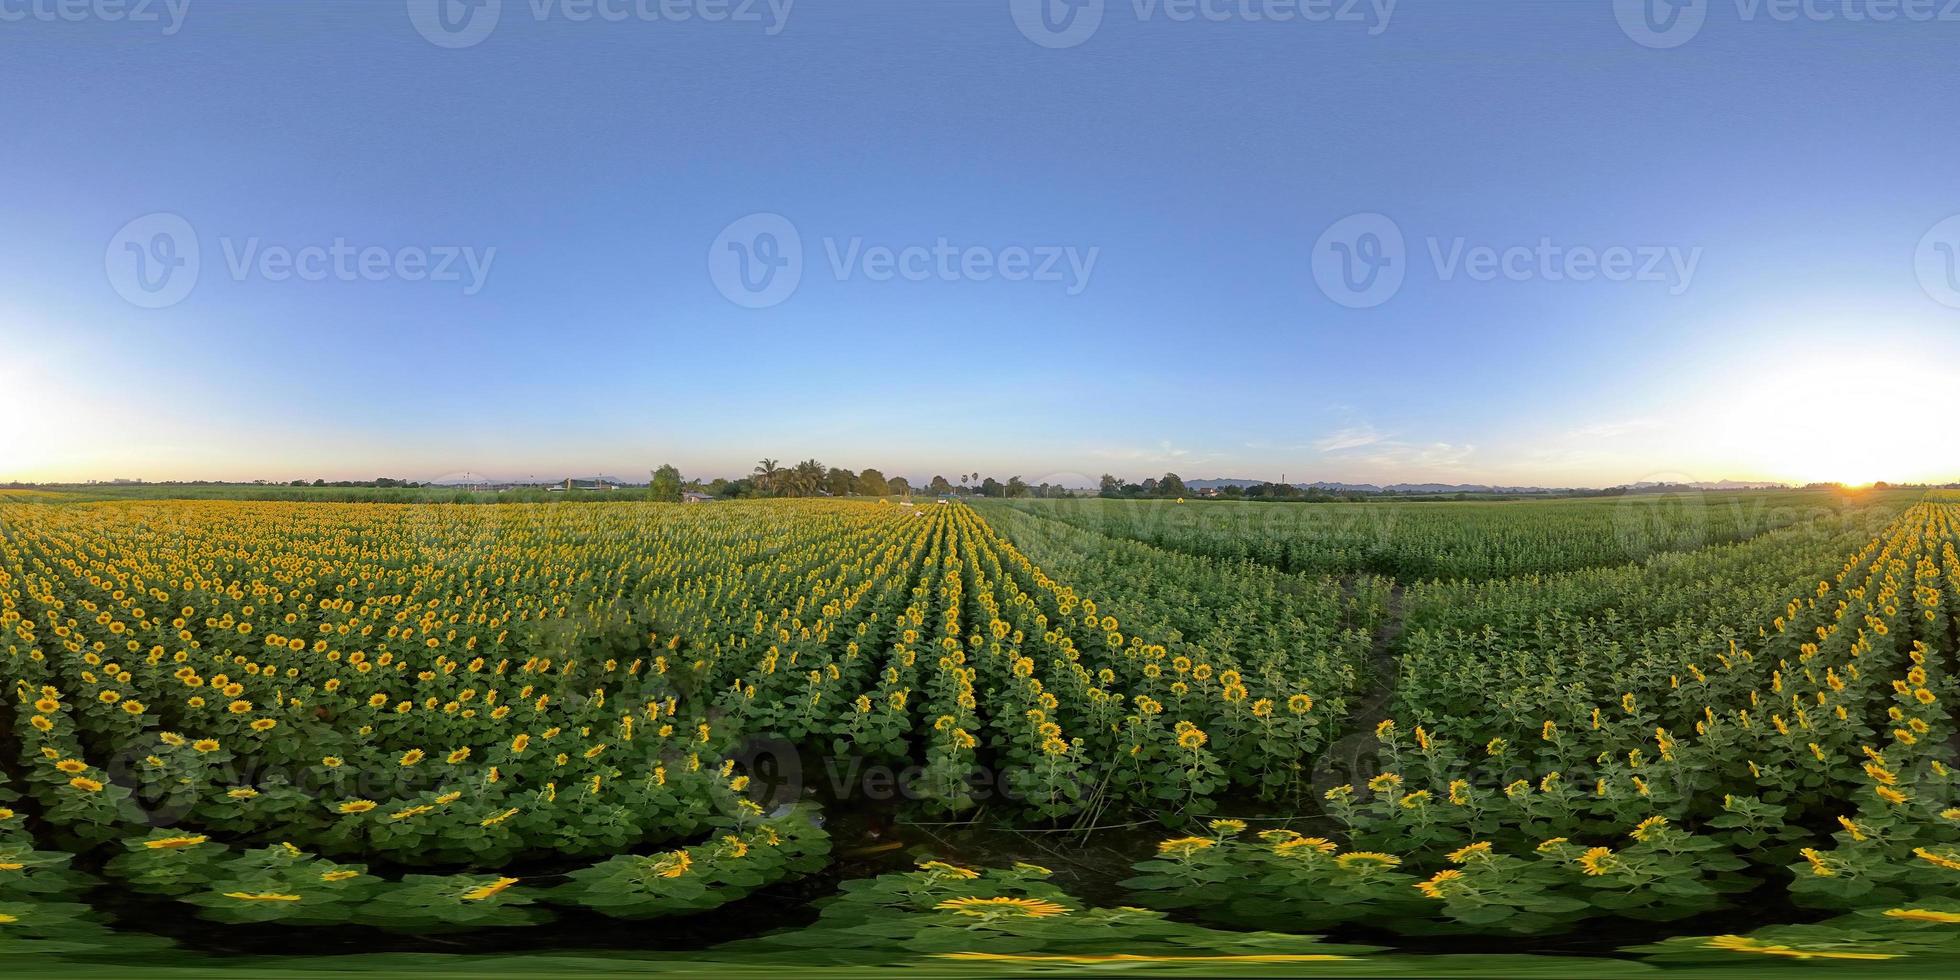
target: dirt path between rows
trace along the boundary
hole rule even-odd
[[[1389,717],[1399,684],[1400,668],[1397,646],[1406,629],[1403,584],[1391,580],[1382,618],[1376,625],[1368,657],[1369,689],[1351,705],[1342,725],[1340,737],[1319,754],[1313,765],[1312,784],[1315,798],[1334,786],[1360,783],[1376,772],[1380,745],[1374,734],[1377,725]],[[1344,581],[1344,588],[1352,595],[1354,580]]]

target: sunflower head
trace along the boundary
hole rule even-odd
[[[957,880],[968,880],[978,878],[979,874],[973,870],[941,861],[927,861],[919,864],[920,869],[942,879]]]
[[[1587,876],[1603,876],[1614,870],[1616,865],[1613,852],[1609,847],[1597,846],[1588,849],[1576,859],[1582,870]]]
[[[943,901],[935,905],[935,909],[963,915],[991,919],[1016,918],[1042,918],[1069,914],[1070,909],[1055,902],[1039,899],[1016,897],[963,897]]]
[[[1192,837],[1184,837],[1162,841],[1157,846],[1157,853],[1162,856],[1181,858],[1188,858],[1199,852],[1215,846],[1216,842],[1212,838]]]
[[[1891,908],[1882,913],[1891,918],[1941,924],[1960,924],[1960,913],[1948,911],[1914,908]]]
[[[1338,855],[1335,859],[1337,866],[1344,870],[1367,872],[1386,870],[1399,866],[1402,862],[1397,856],[1378,852],[1357,851]]]

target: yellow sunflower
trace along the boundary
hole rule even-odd
[[[1384,853],[1360,851],[1340,854],[1335,859],[1337,865],[1344,870],[1378,870],[1396,867],[1402,863],[1399,857]]]
[[[1041,918],[1068,914],[1070,910],[1062,905],[1046,900],[1014,897],[964,897],[942,901],[933,907],[938,910],[950,911],[963,915],[988,918],[1013,917]]]
[[[1936,910],[1909,908],[1893,908],[1885,911],[1883,915],[1893,918],[1943,924],[1960,924],[1960,913]]]

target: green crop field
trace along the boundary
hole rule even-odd
[[[13,974],[237,969],[257,976],[347,971],[531,975],[918,971],[969,976],[1089,970],[1250,975],[1696,975],[1811,967],[1917,976],[1960,969],[1960,789],[1953,772],[1960,495],[1901,490],[1692,493],[1598,499],[1324,504],[1091,500],[759,500],[709,504],[264,500],[0,491],[0,738],[0,950]]]

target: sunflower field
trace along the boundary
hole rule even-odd
[[[1729,493],[1683,490],[1611,497],[1533,500],[1524,508],[1515,501],[1403,501],[1309,504],[1219,500],[1194,507],[1181,500],[1130,500],[1084,497],[1055,500],[1012,500],[1003,504],[1061,520],[1083,528],[1201,556],[1251,560],[1282,570],[1316,574],[1369,572],[1404,579],[1485,579],[1575,570],[1742,540],[1844,508],[1843,500],[1804,491]]]
[[[1096,502],[1099,512],[1040,504],[778,499],[714,504],[422,504],[0,498],[0,738],[0,949],[74,949],[162,917],[304,935],[484,935],[624,920],[702,921],[710,910],[823,900],[820,920],[755,940],[760,961],[818,945],[842,951],[873,935],[976,956],[1099,955],[1052,921],[1104,918],[1146,940],[1280,957],[1359,958],[1396,936],[1566,935],[1584,924],[1670,923],[1765,906],[1803,930],[1833,914],[1891,929],[1960,923],[1960,782],[1953,765],[1960,497],[1937,491],[1813,499],[1761,520],[1640,511],[1692,547],[1629,546],[1626,513],[1556,501],[1483,506],[1451,527],[1452,504],[1408,504],[1371,555],[1264,550],[1207,504]],[[987,827],[1085,842],[1113,826],[1118,867],[1050,872],[976,836]],[[1637,934],[1654,958],[1856,947],[1861,940],[1722,936],[1684,947],[1673,930]],[[1046,879],[1120,889],[1129,905],[1098,910]],[[1024,921],[1033,939],[982,948],[972,930]],[[894,772],[890,794],[818,774]],[[1435,558],[1418,574],[1379,558],[1408,548]]]

